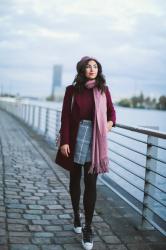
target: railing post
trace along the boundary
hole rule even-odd
[[[140,229],[144,229],[153,230],[154,228],[146,219],[146,217],[149,221],[153,221],[154,219],[154,213],[152,212],[153,210],[154,205],[152,201],[149,198],[149,194],[155,193],[155,188],[149,183],[156,183],[156,178],[157,162],[151,157],[157,158],[158,148],[157,149],[158,143],[158,138],[150,135],[148,135],[147,138],[147,151],[146,156],[145,173],[144,192],[143,200],[142,215],[142,219],[141,224],[139,227]],[[156,145],[156,147],[154,146],[152,145]],[[153,172],[153,173],[151,172],[152,170]],[[150,209],[147,208],[149,207]]]
[[[27,106],[28,105],[24,104],[24,117],[23,118],[26,123],[26,118],[27,110]]]
[[[30,116],[31,106],[32,105],[28,104],[28,119],[27,123],[30,124]]]
[[[58,133],[59,133],[60,125],[59,127],[60,122],[61,112],[57,110],[55,110],[55,142],[56,148],[58,146],[58,142],[59,138]]]
[[[38,129],[40,132],[41,120],[41,107],[39,107],[38,114]]]
[[[55,135],[56,137],[58,133],[60,128],[59,129],[60,125],[59,127],[61,114],[60,111],[56,110],[56,122],[55,131]]]
[[[21,118],[23,121],[24,113],[24,104],[21,104]]]
[[[49,123],[48,125],[49,119],[49,108],[46,108],[46,112],[45,123],[45,130],[44,135],[46,136],[48,131],[48,127]]]
[[[17,104],[15,102],[14,107],[14,114],[17,118]]]
[[[20,119],[20,103],[18,103],[18,108],[17,115]]]
[[[35,125],[35,106],[33,104],[32,109],[32,126],[34,129]]]
[[[18,103],[17,106],[17,115],[20,119],[20,103]]]

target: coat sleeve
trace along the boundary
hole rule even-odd
[[[64,96],[62,109],[61,120],[60,137],[60,146],[64,145],[65,144],[69,144],[70,136],[69,137],[70,129],[70,124],[71,108],[71,104],[72,100],[73,90],[71,86],[67,86],[69,87],[66,87],[65,95]]]
[[[115,127],[116,123],[116,112],[114,106],[112,102],[112,100],[110,92],[108,88],[108,87],[107,85],[106,90],[107,106],[107,121],[112,121],[113,123],[113,127]]]

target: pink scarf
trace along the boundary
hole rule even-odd
[[[100,90],[97,89],[96,85],[96,81],[95,79],[93,80],[88,80],[85,85],[88,88],[93,88],[93,92],[95,104],[95,108],[93,133],[92,152],[92,162],[91,166],[89,170],[89,173],[102,173],[109,172],[109,167],[108,169],[109,163],[107,141],[107,106],[106,97],[105,93],[101,94]]]

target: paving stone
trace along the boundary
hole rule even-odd
[[[0,236],[0,250],[2,245],[6,245],[7,244],[7,240],[6,236]]]
[[[47,244],[51,244],[51,239],[49,238],[44,237],[40,238],[41,237],[34,237],[36,238],[32,238],[32,243],[40,245]]]
[[[30,239],[29,238],[21,237],[9,237],[9,243],[13,244],[11,243],[20,244],[18,243],[25,244],[30,244]]]
[[[63,250],[64,248],[62,246],[58,245],[43,245],[42,248],[42,250]],[[74,248],[73,250],[75,250]]]
[[[29,208],[34,210],[35,209],[40,209],[38,210],[45,209],[45,207],[40,205],[29,205]]]
[[[67,214],[66,214],[59,215],[60,218],[65,219],[70,219],[71,217],[71,215]]]
[[[107,236],[114,235],[112,231],[109,229],[98,229],[97,232],[100,236],[105,236],[103,235]]]
[[[73,224],[66,224],[68,225],[63,225],[63,227],[65,231],[72,230],[73,230]]]
[[[24,197],[25,196],[32,196],[33,194],[29,192],[20,192],[19,195]]]
[[[78,243],[77,237],[78,237],[76,234],[75,236],[71,237],[73,236],[58,237],[54,237],[54,243],[57,244],[69,244]]]
[[[55,231],[53,232],[58,231],[62,231],[62,227],[60,226],[44,226],[45,231]]]
[[[6,213],[4,212],[0,212],[0,217],[5,217],[6,215]]]
[[[58,201],[56,201],[57,197],[54,198],[52,194],[49,198],[47,197],[42,198],[39,202],[38,200],[38,204],[45,205],[57,205]]]
[[[127,248],[130,250],[151,250],[153,249],[149,246],[151,245],[146,244],[142,244],[141,243],[137,244],[127,244]],[[159,248],[155,248],[154,250],[159,250]]]
[[[44,195],[44,193],[34,193],[34,197],[35,196],[43,197]]]
[[[43,193],[48,193],[49,191],[47,189],[43,190],[42,189],[38,190],[39,194],[40,192]]]
[[[27,225],[29,222],[27,220],[21,219],[13,219],[7,218],[7,223],[11,224],[9,223],[19,224],[23,224]]]
[[[5,245],[1,245],[0,248],[0,250],[8,250],[8,246]]]
[[[30,237],[32,235],[31,232],[22,232],[20,231],[16,232],[10,231],[9,234],[10,237],[16,236],[17,237]]]
[[[42,227],[39,225],[30,225],[28,226],[30,231],[43,231]]]
[[[13,224],[8,224],[8,230],[11,231],[25,231],[23,232],[27,231],[27,229],[25,225]]]
[[[151,247],[151,250],[157,250],[155,249],[160,250],[165,250],[166,246],[165,248],[165,243],[156,243],[148,245]]]
[[[33,200],[37,201],[40,200],[40,197],[34,196],[27,197],[29,196],[25,197],[24,195],[24,199],[27,200]]]
[[[43,238],[48,237],[54,237],[54,234],[50,232],[34,232],[34,237],[39,237]]]
[[[82,244],[77,244],[79,243],[75,244],[64,244],[64,248],[67,250],[82,250],[83,249],[81,245]]]
[[[127,248],[123,245],[107,245],[108,249],[111,250],[126,250],[129,248]],[[144,248],[141,249],[144,250]],[[136,250],[136,249],[135,248],[135,250]]]
[[[106,230],[110,230],[110,229],[109,225],[104,222],[99,222],[101,223],[96,222],[95,224],[94,222],[94,227],[97,229],[104,231]]]
[[[13,244],[15,245],[10,245],[10,250],[40,250],[38,246],[30,244],[27,245],[23,244]]]
[[[162,242],[166,242],[166,237],[165,236],[160,234],[156,231],[144,231],[144,239],[148,240],[150,242],[158,242],[158,241]]]
[[[60,232],[55,232],[56,236],[65,236],[63,237],[67,236],[71,236],[75,235],[74,231],[62,231]]]
[[[5,229],[6,227],[6,223],[4,222],[2,223],[0,223],[0,229]]]
[[[8,213],[7,216],[9,218],[16,218],[17,219],[22,217],[20,213]]]
[[[109,243],[116,244],[121,243],[119,239],[115,236],[111,236],[113,235],[109,236],[103,236],[103,239],[105,242],[111,244]]]
[[[42,218],[45,219],[50,220],[57,219],[57,216],[55,215],[42,215]]]
[[[26,209],[26,205],[22,204],[7,204],[7,208],[21,208]]]
[[[51,223],[47,220],[43,220],[45,219],[41,220],[32,220],[33,224],[38,225],[48,225]]]
[[[143,237],[140,235],[139,234],[137,235],[129,234],[131,235],[124,235],[124,233],[122,237],[122,235],[120,236],[124,243],[125,241],[126,244],[139,242],[140,243],[144,241]]]
[[[17,195],[17,192],[16,191],[8,190],[6,188],[5,193],[7,195]]]
[[[32,199],[26,200],[22,199],[21,203],[22,201],[22,204],[29,205],[35,205],[36,203],[36,201],[34,200],[30,200]]]
[[[102,222],[104,220],[99,216],[94,216],[93,218],[93,222]]]
[[[4,223],[6,220],[6,218],[4,217],[0,217],[0,223]]]
[[[41,218],[41,216],[34,214],[36,215],[32,214],[23,214],[23,218],[25,219],[32,220],[40,220]]]
[[[11,198],[9,198],[5,199],[5,203],[19,204],[20,200],[19,202],[20,196],[15,197],[19,199],[13,199],[14,198],[13,195],[11,200]],[[9,196],[8,195],[8,197],[9,197]]]
[[[61,214],[62,210],[56,209],[58,210],[45,210],[45,214],[57,215]]]
[[[44,213],[44,210],[40,210],[36,209],[38,210],[34,210],[30,209],[32,210],[26,210],[24,211],[28,214],[39,214],[40,215]]]
[[[16,208],[18,209],[8,208],[7,210],[7,214],[10,213],[19,213],[20,214],[24,212],[24,209],[20,209]]]
[[[108,249],[106,244],[102,242],[94,242],[94,247],[92,247],[96,250],[104,250]]]
[[[52,224],[57,225],[62,225],[67,224],[70,222],[68,220],[62,219],[54,219],[53,221],[52,219]]]
[[[60,205],[48,205],[48,207],[47,205],[48,209],[62,209],[64,208]]]

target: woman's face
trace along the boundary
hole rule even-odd
[[[86,66],[85,71],[85,76],[90,79],[95,79],[97,77],[98,71],[98,67],[97,63],[93,60],[90,60]]]

